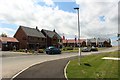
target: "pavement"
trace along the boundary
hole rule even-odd
[[[0,57],[3,57],[1,58],[6,57],[12,57],[19,56],[23,56],[32,55],[32,53],[19,52],[7,51],[0,51],[1,55],[0,53]]]

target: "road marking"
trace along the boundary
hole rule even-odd
[[[24,71],[27,70],[29,68],[35,65],[40,64],[49,61],[59,60],[59,59],[52,59],[52,60],[47,60],[42,62],[35,63],[29,66],[29,67],[27,67],[16,74],[10,80],[12,80]],[[64,71],[66,73],[65,68]],[[64,58],[61,58],[61,59],[64,59]],[[69,58],[68,56],[67,58]],[[66,65],[67,66],[67,65]],[[67,67],[66,68],[67,68]],[[67,78],[66,79],[67,79]]]
[[[31,67],[35,65],[40,64],[47,61],[46,59],[46,61],[35,63],[31,65],[28,67],[27,67],[19,72],[13,76],[10,80],[12,80],[24,71]]]
[[[68,80],[66,72],[68,66],[70,62],[69,60],[64,69],[64,75],[67,80]]]
[[[23,71],[29,68],[29,67],[24,69],[24,70],[20,70],[15,72],[19,72],[19,74],[17,73],[18,75],[23,72]],[[33,65],[32,66],[36,65],[36,64],[40,64],[40,63],[46,62],[46,61],[40,62]],[[73,55],[68,57],[76,56],[76,55]],[[57,60],[57,59],[53,59],[53,60]],[[14,76],[12,78],[16,78]],[[67,58],[68,56],[64,58]],[[51,60],[48,60],[48,61],[51,61]],[[13,80],[13,79],[10,79]],[[1,52],[1,51],[0,51]],[[100,53],[100,52],[99,53]],[[91,53],[92,54],[92,53]],[[90,55],[90,54],[89,55]],[[63,55],[64,56],[64,55]],[[62,58],[61,58],[62,59]],[[31,66],[30,66],[31,67]],[[19,71],[20,71],[20,72]],[[16,73],[15,73],[16,74]]]

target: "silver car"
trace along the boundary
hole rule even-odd
[[[90,52],[91,50],[91,48],[89,47],[84,47],[84,49],[83,47],[81,51],[84,52]]]

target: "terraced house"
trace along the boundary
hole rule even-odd
[[[51,31],[43,29],[41,31],[44,35],[46,38],[46,46],[51,46],[62,47],[62,38],[61,37],[55,30]]]
[[[19,49],[37,49],[44,48],[50,46],[54,46],[59,47],[63,45],[61,43],[62,39],[59,35],[54,29],[53,31],[42,29],[41,31],[37,28],[39,27],[33,28],[26,27],[24,26],[20,26],[14,36],[19,42]]]

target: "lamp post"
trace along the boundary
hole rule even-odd
[[[80,43],[80,28],[79,15],[79,8],[77,7],[73,9],[77,10],[78,14],[78,39],[79,51],[78,56],[79,54],[79,65],[80,63],[81,54]]]
[[[47,31],[46,33],[46,49],[47,47]]]

